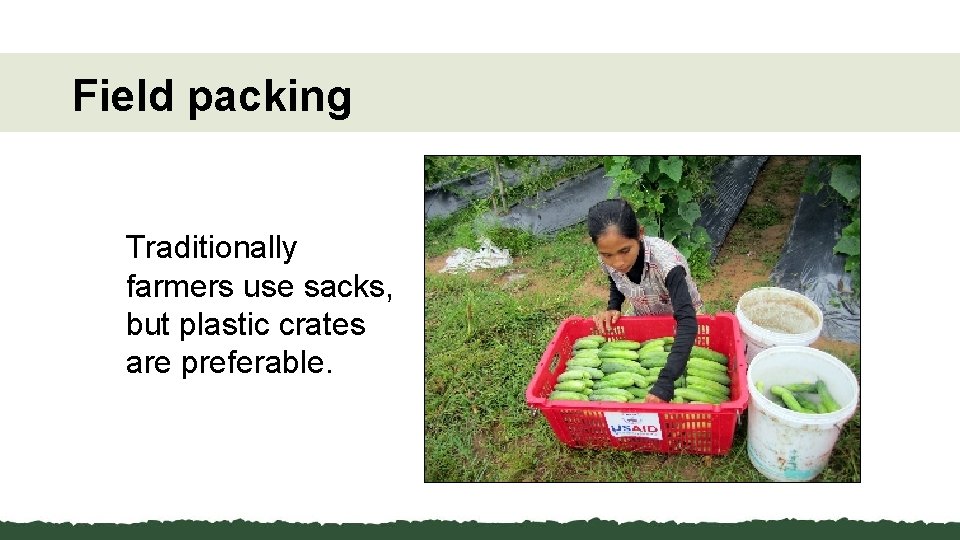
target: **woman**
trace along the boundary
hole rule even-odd
[[[666,364],[659,374],[659,378],[645,398],[646,402],[662,403],[673,399],[674,382],[684,372],[697,332],[696,310],[703,305],[685,258],[672,244],[659,238],[644,236],[644,228],[639,225],[632,207],[622,199],[601,201],[589,210],[587,218],[588,232],[598,252],[598,257],[610,283],[610,293],[607,308],[593,317],[599,330],[609,332],[620,316],[623,302],[628,299],[637,315],[672,314],[676,322],[675,338]]]

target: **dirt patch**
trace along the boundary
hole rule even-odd
[[[850,357],[860,352],[860,344],[833,340],[827,338],[821,337],[814,342],[811,347],[827,352],[832,355],[839,358]]]
[[[702,297],[707,302],[719,302],[724,310],[732,310],[740,296],[754,287],[768,284],[769,277],[786,240],[800,197],[800,190],[809,158],[789,156],[772,156],[762,168],[740,215],[734,224],[718,254],[714,269],[714,278],[697,286]],[[755,216],[775,216],[779,218],[772,222],[765,222],[759,227]]]
[[[472,439],[472,446],[474,455],[481,460],[485,460],[498,461],[500,456],[489,451],[496,446],[492,441],[500,441],[503,429],[501,425],[495,422],[482,430],[478,430],[474,435]]]
[[[764,264],[752,252],[742,256],[728,259],[716,267],[713,279],[697,287],[704,301],[718,302],[724,300],[736,302],[743,293],[752,288],[759,282],[766,282],[769,274]]]
[[[432,257],[425,259],[425,268],[426,272],[434,274],[440,273],[441,268],[442,270],[446,263],[446,256],[440,256]]]
[[[521,278],[513,282],[509,281],[508,276],[504,276],[500,281],[502,287],[514,293],[533,294],[547,294],[555,292],[556,288],[556,282],[552,281],[541,272],[537,272],[527,269],[518,268],[516,272],[526,274]]]
[[[695,464],[687,464],[681,468],[680,475],[683,481],[690,482],[694,482],[699,481],[702,473],[702,466]]]
[[[576,292],[581,298],[588,299],[593,299],[598,298],[607,299],[609,296],[609,287],[601,286],[596,283],[596,278],[594,274],[588,273],[583,282],[577,287]]]

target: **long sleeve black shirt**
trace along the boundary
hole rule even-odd
[[[674,383],[685,370],[696,337],[697,327],[696,314],[686,280],[686,270],[681,266],[676,266],[666,276],[665,283],[673,308],[673,316],[676,322],[675,338],[666,364],[660,372],[659,377],[649,392],[668,402],[674,395]],[[644,270],[644,251],[641,244],[640,253],[636,262],[626,275],[634,283],[641,283]],[[616,286],[612,278],[608,277],[610,284],[609,310],[621,310],[625,297]]]

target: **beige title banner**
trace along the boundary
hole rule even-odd
[[[960,94],[960,54],[582,54],[0,54],[0,131],[128,131],[132,132],[193,131],[515,132],[788,131],[960,131],[956,96]]]

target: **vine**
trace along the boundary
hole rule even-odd
[[[424,164],[425,187],[430,187],[473,174],[488,173],[490,180],[491,194],[485,198],[494,213],[503,214],[513,205],[526,198],[553,187],[560,181],[586,172],[602,165],[604,159],[600,156],[568,156],[564,164],[554,170],[545,170],[539,156],[426,156]],[[508,170],[519,175],[519,180],[509,187],[504,181],[503,173]]]
[[[710,174],[715,166],[726,158],[710,156],[610,156],[605,161],[607,174],[613,181],[608,196],[613,197],[618,195],[630,203],[647,235],[658,236],[672,243],[688,260],[694,279],[700,280],[712,277],[710,265],[709,236],[704,228],[694,224],[701,214],[700,201],[710,191],[711,181]]]
[[[803,188],[804,192],[815,194],[826,185],[844,202],[846,211],[846,224],[841,231],[841,235],[834,247],[834,253],[845,256],[844,270],[850,274],[854,294],[859,297],[860,293],[860,235],[861,231],[860,218],[860,156],[817,156],[818,167],[808,173]],[[821,179],[828,173],[830,178],[825,182]]]

